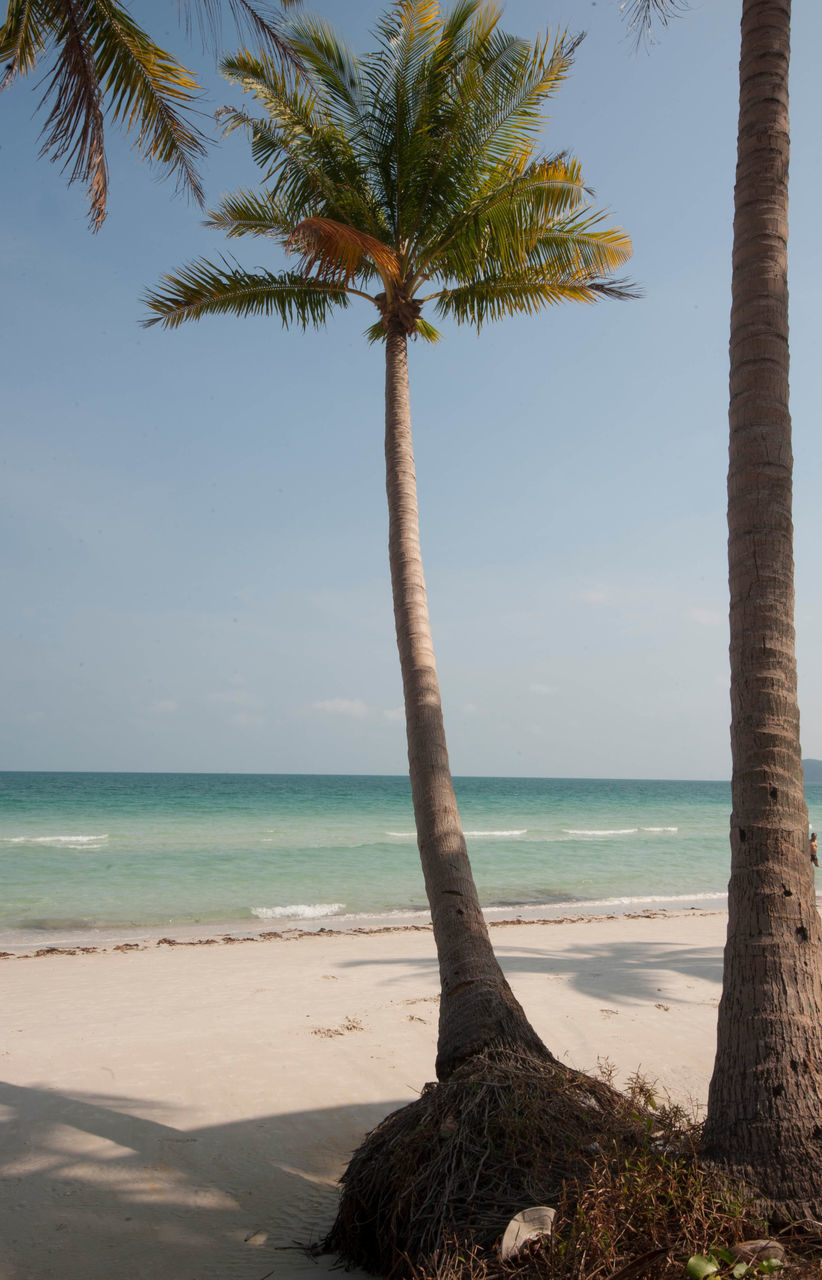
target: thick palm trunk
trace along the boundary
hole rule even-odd
[[[793,620],[792,483],[791,429],[788,402],[787,188],[789,147],[788,96],[790,0],[743,0],[738,161],[736,180],[730,361],[729,571],[733,781],[728,931],[716,1061],[710,1088],[705,1139],[707,1151],[758,1187],[779,1213],[822,1217],[822,933],[815,899],[800,751]]]
[[[386,476],[389,517],[389,550],[396,629],[404,691],[410,775],[419,848],[440,968],[441,988],[437,1076],[445,1080],[459,1064],[480,1051],[509,1048],[549,1056],[513,995],[493,953],[471,871],[451,777],[430,628],[420,546],[407,365],[407,340],[405,330],[396,321],[388,332],[386,359]]]

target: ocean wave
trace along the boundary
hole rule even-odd
[[[659,833],[674,833],[678,832],[678,827],[674,826],[656,826],[652,827],[641,827],[642,832]]]
[[[312,904],[297,904],[281,907],[251,907],[251,913],[259,919],[282,919],[286,918],[307,919],[321,918],[335,915],[344,909],[345,903],[316,903]]]
[[[0,843],[16,845],[23,844],[40,845],[57,847],[80,848],[99,847],[110,838],[107,833],[96,835],[65,835],[0,837]]]
[[[614,829],[563,829],[565,834],[577,836],[606,836],[636,834],[639,828],[633,827],[632,828]]]
[[[527,835],[528,829],[505,829],[503,830],[465,830],[463,834],[467,838],[485,837],[490,838],[507,838]],[[391,837],[412,840],[416,840],[417,832],[409,832],[387,831],[385,834]]]
[[[632,896],[617,896],[591,900],[583,900],[573,899],[542,904],[526,903],[516,907],[512,905],[483,907],[483,913],[509,911],[513,909],[534,912],[565,910],[577,912],[584,908],[619,907],[642,906],[663,903],[673,904],[703,901],[722,901],[727,896],[725,891],[709,891],[684,894],[667,894]]]

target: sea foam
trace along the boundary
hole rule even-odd
[[[88,848],[99,847],[110,838],[107,833],[96,835],[61,835],[4,837],[0,838],[0,843],[17,845],[24,844],[74,848]]]
[[[527,829],[505,829],[503,830],[465,830],[463,834],[467,838],[477,838],[481,837],[492,838],[506,838],[523,836],[527,834]],[[394,838],[410,840],[416,840],[417,832],[388,831],[384,834]]]
[[[563,829],[565,834],[579,836],[610,836],[619,835],[636,834],[639,829],[635,827],[630,828],[616,829]]]
[[[344,909],[345,903],[317,903],[313,904],[297,904],[280,907],[254,907],[250,910],[255,917],[262,919],[282,919],[286,918],[307,919],[321,918],[335,915]]]

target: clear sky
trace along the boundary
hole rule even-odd
[[[382,445],[383,353],[360,336],[374,316],[354,305],[322,332],[283,332],[275,320],[212,318],[173,333],[140,329],[142,291],[194,256],[226,251],[224,237],[200,227],[201,213],[153,178],[124,141],[109,133],[112,187],[109,219],[96,237],[88,233],[83,189],[66,189],[57,168],[39,159],[33,78],[0,97],[3,613],[0,768],[403,773],[406,760],[388,575]],[[635,242],[630,274],[646,290],[643,301],[563,308],[473,331],[448,328],[440,347],[412,346],[411,379],[424,555],[453,772],[457,774],[713,778],[729,777],[725,504],[729,275],[736,113],[739,3],[705,0],[667,30],[648,54],[633,55],[613,0],[510,0],[504,26],[530,38],[547,25],[589,32],[544,131],[546,151],[567,148],[581,158],[586,180]],[[798,654],[804,755],[822,756],[820,433],[818,74],[822,5],[795,5],[792,79],[791,276]],[[159,41],[204,71],[212,108],[240,96],[184,38],[168,0],[133,0],[133,12]],[[244,138],[216,143],[204,171],[208,199],[257,179]],[[380,7],[369,0],[327,0],[317,5],[362,52]],[[244,265],[279,267],[280,257],[262,241],[238,241],[230,248]]]

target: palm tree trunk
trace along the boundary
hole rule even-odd
[[[418,841],[440,968],[441,989],[437,1076],[446,1080],[461,1063],[483,1050],[522,1050],[550,1058],[511,991],[495,957],[472,876],[451,777],[430,628],[420,546],[407,365],[407,335],[400,322],[393,321],[389,329],[386,354],[386,479],[389,515],[389,551],[396,630],[403,681],[410,776]]]
[[[732,740],[733,760],[729,921],[716,1062],[710,1088],[705,1138],[706,1151],[758,1188],[779,1215],[822,1217],[822,931],[815,898],[800,750],[794,632],[791,424],[788,403],[788,301],[787,280],[790,0],[743,0],[739,131],[735,207],[730,358],[730,458],[728,486]]]

